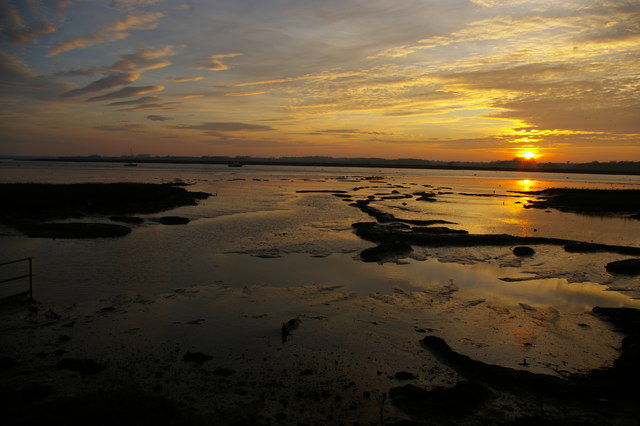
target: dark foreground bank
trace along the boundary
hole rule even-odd
[[[71,238],[94,238],[123,236],[131,232],[131,227],[110,222],[139,223],[145,221],[132,215],[157,213],[183,206],[196,205],[199,200],[208,198],[211,194],[200,192],[190,192],[180,185],[170,183],[162,184],[140,183],[91,183],[69,184],[12,183],[14,184],[0,184],[0,197],[3,201],[0,211],[0,223],[8,225],[30,237]],[[80,219],[88,217],[94,218],[100,222],[80,223],[68,222],[60,223],[71,219]],[[163,221],[168,224],[187,223],[183,220],[169,217]]]
[[[280,424],[311,425],[340,424],[361,425],[488,425],[636,425],[640,415],[637,399],[637,384],[640,379],[640,310],[625,308],[595,308],[591,315],[609,323],[624,335],[618,359],[610,367],[564,377],[536,373],[484,363],[452,349],[444,339],[434,334],[421,338],[416,335],[409,344],[416,348],[412,356],[424,360],[423,369],[390,371],[373,356],[345,371],[339,368],[349,354],[336,350],[339,346],[328,346],[322,351],[307,352],[296,342],[318,318],[305,318],[300,329],[292,332],[289,341],[279,344],[280,332],[274,320],[265,350],[244,354],[257,373],[246,374],[236,368],[220,366],[220,355],[177,346],[153,351],[129,351],[124,359],[105,344],[105,349],[85,347],[80,356],[68,346],[74,342],[74,330],[96,323],[86,316],[72,326],[67,313],[45,312],[46,321],[37,325],[42,337],[47,337],[47,330],[58,329],[28,351],[37,354],[32,359],[5,355],[0,359],[0,396],[4,404],[3,417],[8,425],[90,424],[99,425],[259,425]],[[388,374],[393,384],[378,391],[362,386],[358,378],[359,370],[377,370],[382,381]],[[447,385],[425,386],[414,379],[439,372],[451,377]],[[91,318],[128,316],[117,307],[107,307],[95,313]],[[202,318],[185,326],[198,328],[206,320]],[[24,332],[36,331],[25,323]],[[387,346],[384,351],[394,353],[395,347]],[[318,361],[313,368],[306,364],[313,360]],[[188,389],[185,394],[174,389]]]

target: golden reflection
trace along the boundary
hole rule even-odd
[[[517,182],[517,187],[518,187],[520,191],[532,191],[538,185],[539,181],[528,179],[523,179],[518,181]]]

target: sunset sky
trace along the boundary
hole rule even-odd
[[[135,154],[199,156],[212,155],[373,157],[484,161],[510,159],[528,152],[539,161],[571,162],[623,160],[640,161],[640,1],[634,0],[157,0],[0,0],[0,155],[110,155]]]

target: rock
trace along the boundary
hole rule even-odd
[[[413,250],[409,243],[398,241],[384,241],[377,246],[365,249],[360,254],[361,259],[366,262],[374,262],[381,261],[390,257],[401,257],[407,255]]]
[[[611,262],[606,265],[606,270],[610,273],[614,274],[635,275],[640,275],[640,259],[633,258],[617,261]]]
[[[290,332],[298,328],[300,325],[302,321],[298,318],[293,318],[284,323],[282,323],[281,329],[281,333],[282,343],[286,343],[287,338],[290,334]]]
[[[514,255],[522,257],[531,256],[535,254],[535,250],[530,247],[524,246],[518,246],[513,249],[513,251]]]
[[[190,221],[188,218],[176,216],[164,216],[159,219],[159,222],[165,225],[183,225],[189,223]]]
[[[285,325],[288,331],[292,331],[298,328],[300,325],[302,321],[298,318],[293,318],[289,320],[288,320],[286,324]]]
[[[436,202],[436,194],[434,193],[426,193],[415,199],[419,201]]]

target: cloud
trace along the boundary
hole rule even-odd
[[[109,103],[108,106],[118,106],[133,105],[142,104],[161,101],[162,99],[161,97],[155,96],[146,96],[148,97],[144,97],[132,100],[126,101],[121,101]]]
[[[249,131],[255,132],[256,131],[267,131],[276,130],[270,126],[249,124],[236,122],[206,122],[198,125],[184,125],[172,126],[176,129],[197,130],[201,130],[207,132],[226,132]]]
[[[163,49],[156,50],[145,48],[131,54],[123,55],[121,59],[111,65],[102,67],[94,67],[83,70],[73,70],[60,72],[55,75],[72,76],[83,76],[92,74],[101,71],[109,71],[107,75],[81,88],[71,90],[60,95],[62,97],[72,97],[104,90],[123,85],[129,84],[137,80],[143,72],[168,66],[171,62],[164,60],[157,61],[156,59],[166,55],[172,55],[173,51],[171,46],[165,46]]]
[[[265,80],[248,82],[242,83],[237,83],[233,85],[236,87],[240,87],[257,85],[278,84],[284,83],[295,82],[303,80],[316,79],[321,79],[325,78],[321,75],[304,75],[304,76],[284,78],[279,79]]]
[[[126,87],[117,91],[109,93],[104,95],[93,97],[88,99],[87,102],[92,102],[103,101],[121,98],[125,98],[140,95],[164,90],[164,86],[159,86],[148,86],[130,87]]]
[[[168,61],[154,61],[157,59],[168,56],[174,55],[175,53],[172,45],[167,45],[162,48],[156,50],[149,48],[144,48],[130,54],[123,55],[120,60],[110,66],[109,69],[113,71],[142,70],[149,70],[163,67],[172,64]]]
[[[4,96],[14,95],[23,98],[53,99],[58,97],[58,93],[69,90],[69,85],[54,81],[31,69],[26,63],[16,56],[0,50],[0,92]]]
[[[263,91],[256,91],[254,92],[235,92],[225,93],[224,96],[237,97],[248,96],[252,96],[259,95],[267,93]]]
[[[166,15],[160,12],[150,12],[145,14],[127,16],[124,20],[117,21],[110,25],[104,27],[86,37],[67,40],[58,44],[47,53],[47,56],[54,56],[73,49],[88,47],[96,44],[119,40],[126,38],[130,35],[124,31],[133,30],[150,30],[156,28],[160,19]]]
[[[104,125],[96,126],[92,127],[99,130],[108,131],[138,131],[146,126],[139,124],[131,123],[129,124]]]
[[[240,53],[229,53],[225,54],[219,54],[211,55],[207,60],[203,61],[203,65],[198,68],[212,71],[216,71],[225,70],[229,69],[229,66],[224,63],[222,59],[240,56],[243,55]]]
[[[640,111],[640,102],[628,101],[624,102],[614,99],[606,99],[603,95],[595,93],[566,99],[552,98],[546,99],[526,98],[514,100],[500,105],[509,110],[501,112],[498,116],[504,118],[514,118],[534,125],[541,129],[569,129],[579,133],[583,131],[594,132],[605,132],[611,134],[640,134],[640,120],[638,120],[638,111]]]
[[[165,55],[169,55],[173,54],[173,50],[171,46],[166,46],[161,49],[156,50],[145,48],[131,54],[123,55],[120,60],[108,66],[93,67],[85,70],[72,70],[56,73],[56,75],[69,76],[82,76],[91,75],[97,72],[104,71],[108,71],[107,75],[83,87],[70,90],[60,95],[62,97],[72,97],[100,91],[123,85],[129,84],[137,80],[144,71],[160,68],[171,65],[171,62],[164,60],[155,60]]]
[[[7,0],[0,0],[0,34],[4,35],[12,44],[25,45],[34,40],[45,35],[57,32],[57,28],[52,24],[46,20],[45,16],[37,16],[29,22],[23,17],[15,6]]]
[[[60,95],[62,97],[72,97],[108,89],[119,86],[128,84],[136,81],[139,77],[139,73],[112,73],[81,88],[71,90]]]
[[[126,12],[129,12],[136,9],[141,7],[153,5],[159,2],[161,0],[111,0],[111,6],[117,8]]]
[[[165,110],[176,109],[172,106],[183,104],[183,102],[173,101],[175,102],[153,103],[145,103],[135,106],[128,108],[116,110],[119,111],[130,112],[146,110],[153,109],[161,109]]]
[[[148,115],[146,118],[152,121],[164,121],[173,120],[173,118],[168,117],[160,115]]]
[[[41,22],[32,27],[18,28],[11,28],[3,27],[2,32],[12,43],[20,45],[25,45],[33,40],[45,35],[51,34],[57,32],[57,28],[51,23]]]
[[[61,10],[65,9],[69,7],[73,4],[73,0],[58,0],[55,7],[59,10]]]
[[[302,134],[312,136],[330,135],[330,136],[334,137],[338,136],[344,138],[351,138],[360,136],[364,135],[377,136],[388,135],[390,134],[385,132],[369,131],[365,131],[358,129],[327,129],[325,130],[318,130],[318,131],[302,133]]]
[[[185,82],[198,81],[203,79],[205,77],[199,76],[195,76],[193,77],[182,77],[170,78],[166,78],[165,81],[170,82]]]
[[[325,130],[321,130],[316,133],[335,134],[355,134],[376,135],[380,135],[385,134],[384,132],[380,132],[364,131],[357,129],[329,129]]]

